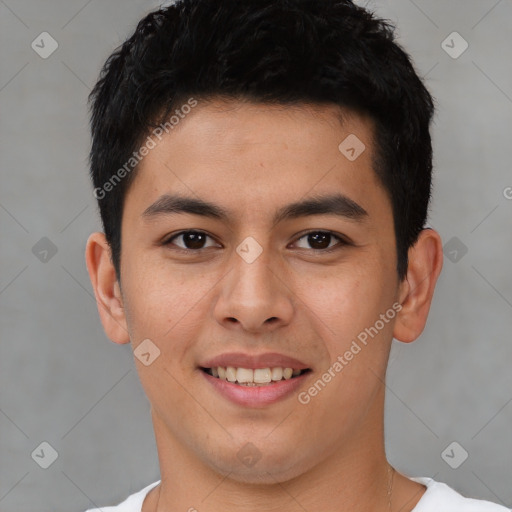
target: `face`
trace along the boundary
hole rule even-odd
[[[366,445],[381,431],[382,385],[392,336],[400,285],[396,271],[396,253],[391,202],[372,169],[372,124],[368,119],[344,112],[342,122],[335,107],[286,107],[217,102],[199,105],[144,158],[126,196],[122,222],[121,295],[128,332],[134,349],[149,338],[152,353],[156,346],[161,354],[147,366],[136,360],[141,381],[151,403],[158,442],[186,450],[192,459],[241,481],[286,480]],[[354,135],[366,146],[358,155],[340,143]],[[255,386],[242,382],[258,380]]]

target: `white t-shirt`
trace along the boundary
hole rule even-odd
[[[445,484],[437,482],[430,478],[426,477],[410,478],[412,480],[428,487],[426,491],[412,512],[511,512],[511,510],[499,505],[486,501],[465,498]],[[143,501],[150,490],[160,483],[160,480],[149,485],[140,491],[130,496],[118,506],[108,507],[104,507],[100,509],[91,509],[85,512],[141,512]]]

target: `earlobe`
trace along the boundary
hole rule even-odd
[[[397,340],[408,343],[418,338],[424,329],[433,296],[436,283],[442,268],[443,260],[442,240],[435,230],[428,228],[421,232],[415,245],[409,249],[408,258],[409,258],[407,274],[400,286],[400,302],[402,307],[395,324],[393,335]]]
[[[126,317],[119,284],[111,258],[111,252],[110,247],[103,233],[96,232],[90,235],[86,248],[86,263],[90,278],[94,291],[100,317],[102,324],[107,335],[113,342],[121,344],[130,342],[127,326]]]

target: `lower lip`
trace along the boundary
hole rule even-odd
[[[275,403],[286,398],[300,388],[310,371],[291,379],[278,381],[273,384],[256,386],[245,386],[232,383],[212,376],[201,370],[200,371],[209,383],[224,397],[238,405],[249,407],[261,407]]]

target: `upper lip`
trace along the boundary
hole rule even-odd
[[[224,367],[246,368],[248,369],[269,368],[278,367],[304,370],[311,368],[297,359],[277,353],[265,353],[254,355],[238,352],[227,353],[221,354],[203,362],[200,366],[203,368]]]

